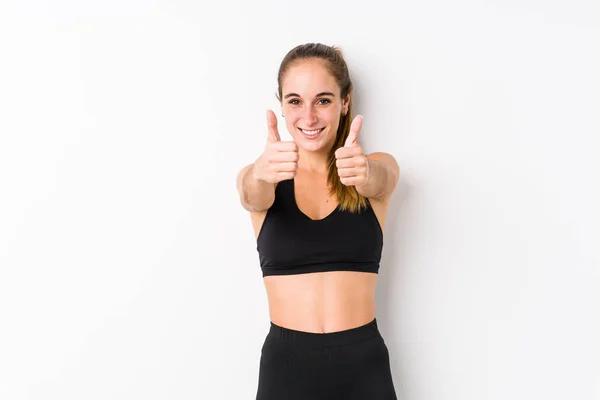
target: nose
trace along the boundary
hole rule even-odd
[[[309,126],[317,122],[317,116],[315,111],[312,106],[308,105],[310,106],[305,107],[304,111],[303,120],[304,118],[306,124]]]

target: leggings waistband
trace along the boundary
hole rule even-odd
[[[329,346],[337,346],[349,344],[376,337],[380,335],[377,324],[376,318],[370,322],[362,326],[340,331],[324,333],[318,333],[295,330],[279,326],[271,322],[270,328],[268,336],[283,340],[295,345],[320,346],[318,347]]]

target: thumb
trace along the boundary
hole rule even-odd
[[[267,114],[268,136],[267,140],[270,142],[277,142],[281,140],[280,137],[278,130],[277,123],[277,118],[275,114],[272,110],[267,110]]]
[[[349,134],[345,142],[344,146],[346,147],[353,146],[357,143],[358,139],[358,135],[359,135],[362,124],[363,118],[361,115],[357,115],[353,120],[351,125]]]

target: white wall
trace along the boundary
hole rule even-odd
[[[378,291],[378,319],[390,351],[398,397],[410,400],[600,399],[600,205],[599,170],[600,12],[596,2],[488,1],[365,2],[271,1],[205,3],[197,1],[0,1],[0,399],[41,399],[254,399],[260,349],[268,328],[268,311],[250,219],[239,204],[235,186],[236,172],[259,155],[266,136],[265,109],[280,111],[274,95],[280,59],[296,44],[315,41],[342,46],[357,88],[357,111],[365,116],[361,140],[366,151],[388,151],[397,157],[403,173],[389,211]]]

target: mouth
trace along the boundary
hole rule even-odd
[[[308,139],[313,139],[319,136],[319,135],[325,128],[316,129],[312,130],[308,130],[300,128],[297,129]]]

